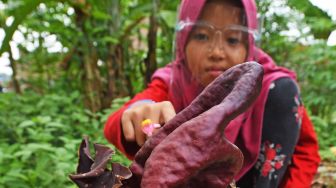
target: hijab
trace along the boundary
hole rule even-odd
[[[282,77],[289,77],[295,80],[296,78],[294,73],[282,67],[277,66],[269,55],[262,50],[254,46],[253,39],[249,38],[249,54],[255,54],[255,56],[249,56],[247,60],[252,60],[256,61],[264,67],[264,76],[260,95],[248,110],[241,114],[229,123],[224,132],[227,139],[239,147],[244,155],[244,163],[242,168],[235,179],[238,180],[254,165],[257,160],[261,143],[261,135],[263,120],[264,109],[270,85],[275,80]],[[153,74],[152,79],[160,79],[164,81],[168,87],[168,92],[169,98],[177,112],[179,112],[190,104],[204,88],[194,79],[192,79],[191,73],[188,69],[185,63],[185,54],[184,50],[187,42],[189,31],[188,31],[176,38],[176,56],[174,61],[164,67],[159,69]],[[200,14],[207,0],[183,0],[180,5],[179,20],[187,20],[193,22],[197,21]],[[256,29],[258,24],[257,21],[257,12],[256,5],[254,0],[241,0],[245,11],[245,15],[247,22],[247,26],[252,29]]]

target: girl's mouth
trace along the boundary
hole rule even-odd
[[[225,71],[217,70],[211,70],[207,72],[213,77],[217,77],[223,73]]]
[[[207,71],[206,72],[212,77],[217,77],[222,74],[225,70],[226,69],[218,68],[209,68],[205,70]]]

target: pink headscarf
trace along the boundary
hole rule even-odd
[[[258,60],[250,56],[247,60],[254,60],[263,65],[264,71],[263,85],[260,95],[252,106],[245,112],[230,122],[225,130],[225,134],[228,140],[235,144],[240,148],[244,155],[244,164],[236,179],[237,180],[243,176],[255,163],[258,157],[261,141],[261,130],[263,122],[264,107],[266,102],[270,85],[275,80],[282,77],[288,77],[296,79],[296,77],[294,73],[284,68],[276,66],[271,57],[261,50],[255,47],[252,39],[249,39],[249,51],[255,53]],[[169,86],[169,97],[176,111],[178,112],[187,107],[196,96],[204,89],[196,80],[192,79],[191,73],[185,65],[185,55],[184,50],[190,30],[185,35],[179,36],[176,42],[176,57],[175,61],[156,71],[152,77],[152,79],[162,79]],[[183,0],[180,9],[179,20],[197,21],[198,18],[206,1],[207,0]],[[244,7],[247,20],[247,26],[254,29],[257,28],[257,12],[254,0],[241,0]]]

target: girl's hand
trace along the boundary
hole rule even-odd
[[[142,121],[146,119],[150,119],[153,123],[157,123],[162,125],[174,117],[176,113],[172,104],[168,101],[162,101],[164,102],[152,103],[141,103],[137,104],[126,110],[124,112],[121,119],[122,128],[124,136],[127,141],[136,141],[139,146],[143,145],[147,138],[145,134],[142,130],[142,126],[141,125]]]

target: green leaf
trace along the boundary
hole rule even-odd
[[[20,180],[27,181],[28,179],[22,172],[20,169],[11,169],[7,172],[9,173],[6,173],[4,177],[1,178],[4,178],[3,181],[8,181],[13,182],[13,185],[14,183],[19,181],[20,183]]]
[[[303,0],[290,0],[289,2],[288,0],[288,5],[304,13],[305,16],[312,29],[312,33],[313,33],[315,38],[324,39],[328,39],[328,38],[330,34],[334,29],[336,25],[332,20],[330,15],[329,15],[325,12],[319,8],[313,5],[310,1],[306,0],[302,1]]]
[[[50,122],[51,122],[52,118],[49,116],[38,116],[34,118],[33,117],[33,121],[37,123],[45,125],[46,124]]]
[[[14,33],[18,27],[21,22],[34,10],[36,9],[36,7],[44,0],[24,0],[22,6],[18,7],[14,15],[10,15],[14,17],[14,20],[12,24],[8,27],[6,27],[4,28],[5,32],[5,37],[3,40],[0,50],[0,56],[9,49],[9,43]]]
[[[29,127],[37,125],[34,123],[36,122],[34,122],[30,120],[27,120],[22,122],[17,126],[22,129]]]
[[[93,9],[92,15],[93,17],[99,20],[110,20],[112,19],[110,15],[105,13],[106,12],[101,11],[97,9],[95,9],[94,11]]]
[[[33,152],[34,153],[38,151],[43,151],[52,152],[53,154],[54,150],[53,148],[50,144],[46,143],[30,143],[24,146],[22,146],[22,150],[28,150]]]
[[[162,10],[164,11],[160,11],[159,14],[162,20],[164,20],[169,27],[174,28],[175,28],[176,23],[177,21],[176,12],[174,11]]]
[[[22,159],[22,161],[26,161],[31,157],[32,153],[32,152],[31,150],[23,149],[25,150],[21,150],[13,154],[15,155],[12,156],[17,157],[21,157]]]
[[[118,44],[118,42],[119,42],[117,38],[109,36],[104,36],[102,39],[103,42],[108,43],[114,44]]]

